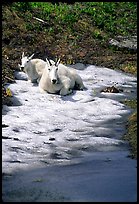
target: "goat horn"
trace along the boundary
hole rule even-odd
[[[59,63],[60,61],[60,57],[55,63],[56,67]]]
[[[47,64],[51,66],[52,65],[49,59],[46,58],[46,62],[49,63]]]
[[[50,66],[52,65],[51,61],[48,59]]]
[[[34,52],[29,58],[30,61],[34,55]]]

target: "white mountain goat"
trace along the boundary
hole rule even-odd
[[[46,65],[41,78],[39,82],[39,88],[41,93],[46,93],[44,92],[53,93],[58,93],[63,96],[72,93],[73,89],[82,90],[85,88],[85,87],[81,78],[77,73],[75,69],[71,68],[59,63],[60,62],[60,58],[57,62],[53,62],[49,60],[48,61],[46,57]]]
[[[32,82],[33,83],[38,82],[38,84],[41,77],[46,64],[46,61],[39,59],[33,59],[31,58],[35,55],[33,54],[29,57],[24,55],[24,51],[22,54],[21,65],[19,63],[18,65],[21,71],[23,71],[27,74],[28,78],[28,80]]]

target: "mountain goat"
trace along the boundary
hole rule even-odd
[[[77,73],[75,69],[66,67],[65,65],[58,63],[60,62],[60,58],[57,62],[53,62],[49,60],[48,61],[46,57],[46,65],[41,78],[39,82],[39,88],[41,93],[46,93],[44,92],[53,93],[58,93],[63,96],[72,93],[73,89],[82,90],[85,88],[83,82],[81,78]]]
[[[21,71],[23,71],[27,74],[28,78],[28,80],[32,82],[33,83],[38,82],[39,84],[39,81],[42,75],[43,71],[44,67],[45,69],[46,62],[44,60],[38,59],[33,59],[31,58],[35,55],[33,54],[29,57],[25,56],[24,53],[24,52],[22,53],[21,66],[19,63],[18,65]]]

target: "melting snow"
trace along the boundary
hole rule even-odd
[[[25,73],[21,72],[15,73],[16,77],[16,83],[10,84],[8,86],[11,90],[14,96],[12,98],[14,105],[12,106],[3,106],[2,124],[8,125],[2,131],[3,140],[2,143],[2,164],[3,171],[10,171],[17,168],[36,165],[42,163],[50,164],[57,163],[70,162],[76,158],[80,157],[88,151],[113,151],[125,148],[126,142],[120,139],[125,131],[124,126],[128,115],[132,112],[120,101],[126,98],[134,98],[136,95],[136,77],[117,71],[106,68],[97,67],[89,64],[84,70],[77,70],[82,78],[87,90],[81,91],[76,91],[72,94],[67,96],[63,96],[52,94],[41,94],[37,85],[34,85],[27,81]],[[124,90],[123,92],[117,93],[104,93],[100,91],[104,88],[113,85]]]

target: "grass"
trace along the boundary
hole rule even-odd
[[[133,109],[134,111],[130,117],[128,119],[127,129],[128,129],[127,133],[123,136],[123,139],[129,141],[129,142],[131,149],[131,155],[129,155],[133,158],[137,159],[137,101],[136,99],[134,100],[127,100],[123,103]]]
[[[51,19],[55,19],[55,23],[68,26],[68,28],[72,29],[74,25],[74,23],[79,21],[81,15],[87,15],[90,19],[92,23],[92,25],[103,31],[108,33],[110,36],[121,35],[135,34],[137,29],[137,2],[75,2],[75,4],[67,4],[65,3],[53,4],[49,2],[17,2],[12,5],[13,9],[17,11],[24,12],[28,10],[31,11],[34,9],[38,10],[38,17],[43,19],[45,21],[50,21],[51,23]],[[127,27],[127,23],[128,21],[128,25]],[[22,15],[24,15],[23,12]],[[33,12],[32,15],[33,17]]]

